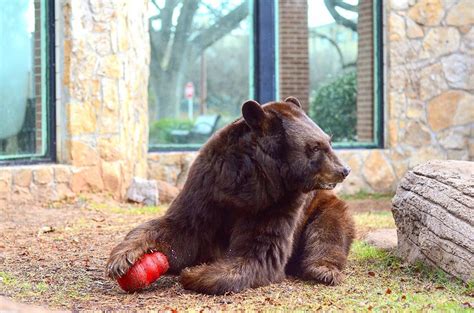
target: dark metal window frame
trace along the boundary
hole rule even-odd
[[[334,143],[334,147],[337,149],[369,149],[384,148],[384,104],[384,96],[383,55],[384,55],[383,48],[384,43],[383,40],[383,8],[382,1],[373,0],[373,49],[374,53],[373,76],[374,87],[373,85],[374,100],[373,107],[374,105],[373,127],[374,131],[373,142],[362,142]]]
[[[253,7],[253,36],[254,70],[253,74],[254,86],[254,98],[261,103],[265,103],[276,99],[277,88],[276,73],[277,69],[276,60],[277,53],[276,28],[276,12],[277,8],[276,1],[266,0],[254,0]],[[168,144],[163,146],[153,147],[149,147],[149,152],[166,152],[189,151],[197,151],[203,144]]]
[[[42,84],[46,84],[46,98],[44,101],[43,105],[46,105],[46,129],[47,135],[46,150],[44,155],[36,155],[25,157],[20,156],[18,157],[12,156],[11,159],[0,160],[0,166],[13,165],[28,165],[44,163],[51,163],[56,161],[56,127],[55,92],[56,88],[55,83],[55,70],[56,66],[55,51],[55,0],[43,0],[45,12],[44,15],[46,21],[41,24],[45,33],[45,55],[46,59],[45,61],[46,67],[45,71],[46,75],[45,80],[40,83]]]
[[[265,103],[277,99],[278,81],[278,76],[277,69],[278,41],[276,29],[278,21],[276,17],[278,13],[277,1],[254,0],[254,98],[261,103]],[[362,142],[334,143],[335,149],[371,149],[384,147],[384,109],[383,102],[384,98],[383,55],[383,10],[382,1],[373,0],[373,23],[374,75],[373,79],[374,83],[373,89],[374,95],[374,111],[373,122],[374,136],[372,142]],[[151,147],[148,152],[194,151],[198,151],[202,144],[170,144],[162,147]]]
[[[255,67],[254,73],[255,89],[255,99],[262,104],[275,100],[277,87],[276,74],[276,52],[277,45],[276,30],[276,5],[275,1],[266,1],[256,0],[254,10],[255,39],[254,43]]]

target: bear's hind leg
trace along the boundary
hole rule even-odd
[[[238,221],[235,225],[227,252],[224,257],[220,258],[209,264],[204,264],[184,269],[181,274],[180,281],[185,289],[208,294],[223,294],[227,292],[239,292],[247,288],[257,287],[280,281],[285,277],[284,269],[290,255],[295,221],[298,211],[293,208],[293,215],[287,214],[292,208],[265,212],[258,216],[251,215]]]
[[[254,260],[238,257],[234,258],[225,258],[217,260],[209,264],[203,264],[187,268],[182,271],[180,277],[180,281],[185,289],[207,294],[220,295],[230,292],[239,292],[250,287],[255,287],[269,284],[269,283],[281,280],[283,276],[270,275]]]
[[[324,193],[325,201],[319,201],[315,214],[309,221],[305,227],[298,243],[299,249],[299,255],[296,256],[296,274],[304,279],[313,280],[330,285],[336,285],[341,283],[344,277],[342,271],[345,266],[352,241],[354,237],[354,223],[352,217],[347,210],[347,205],[341,200],[334,195],[329,193]]]

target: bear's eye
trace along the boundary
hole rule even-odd
[[[317,153],[320,149],[320,145],[318,144],[306,144],[305,148],[305,152],[308,158],[312,158],[316,152]]]

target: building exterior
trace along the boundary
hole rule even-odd
[[[150,5],[147,0],[134,1],[126,0],[34,0],[37,26],[34,32],[34,49],[42,51],[32,55],[38,57],[32,81],[37,84],[34,105],[43,100],[44,108],[35,110],[36,149],[20,157],[7,157],[12,140],[3,138],[4,156],[0,162],[0,203],[9,204],[55,201],[85,192],[106,192],[122,200],[133,177],[163,180],[178,186],[184,182],[186,172],[197,152],[171,146],[160,151],[149,149],[149,72],[157,73],[152,58],[158,48],[150,43],[150,32],[155,29],[150,19]],[[403,0],[361,1],[359,6],[358,43],[358,60],[352,67],[359,77],[356,132],[360,142],[341,144],[338,153],[353,170],[340,189],[346,193],[362,191],[392,192],[407,169],[431,159],[474,160],[474,9],[470,0]],[[254,61],[259,72],[254,82],[257,98],[268,99],[267,91],[272,89],[275,97],[297,96],[309,110],[312,97],[310,90],[310,66],[308,42],[311,3],[303,0],[281,0],[273,2],[260,0],[252,4],[254,21],[257,51]],[[276,84],[268,83],[264,59],[274,62],[273,75]],[[268,47],[265,42],[276,38],[271,55],[260,56]],[[213,56],[209,54],[199,63],[205,67]],[[200,108],[212,110],[212,102]]]

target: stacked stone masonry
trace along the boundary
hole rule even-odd
[[[72,165],[76,174],[72,177],[72,192],[99,191],[107,191],[118,197],[123,196],[133,176],[146,177],[146,163],[148,128],[147,90],[149,67],[149,49],[147,10],[147,1],[107,0],[75,1],[63,0],[61,6],[63,17],[63,60],[61,108],[66,122],[64,129],[60,129],[61,148],[59,152],[60,161]]]
[[[150,53],[148,29],[148,0],[131,1],[123,0],[93,0],[87,1],[57,0],[58,88],[57,112],[58,162],[63,165],[5,166],[0,169],[0,202],[14,203],[24,201],[55,200],[85,192],[106,192],[122,199],[133,177],[138,177],[163,180],[179,187],[183,185],[188,169],[197,153],[148,153],[148,122],[147,91]],[[360,191],[394,192],[397,184],[408,169],[432,159],[474,160],[474,12],[471,0],[385,0],[383,4],[385,25],[384,30],[385,67],[384,88],[384,128],[385,140],[383,149],[339,150],[341,157],[352,169],[352,173],[340,188],[340,192],[349,193]],[[307,96],[308,81],[295,79],[295,90],[300,91],[303,99]],[[293,60],[290,56],[295,50],[288,51],[287,64],[280,64],[281,69],[291,69]],[[293,1],[280,0],[280,10],[292,6]],[[298,56],[300,65],[308,62],[306,52]],[[302,10],[307,10],[307,6],[298,6]],[[301,69],[302,77],[308,75]],[[281,36],[289,36],[281,31]],[[282,80],[287,76],[279,75]],[[281,80],[280,86],[286,86]]]
[[[65,165],[37,165],[33,166],[19,166],[4,168],[0,169],[0,205],[11,203],[19,204],[26,203],[56,201],[62,200],[67,198],[74,197],[75,193],[72,191],[76,189],[74,176],[77,175],[77,170]]]
[[[386,69],[385,86],[386,99],[385,104],[385,149],[369,149],[339,150],[339,155],[352,169],[351,174],[339,188],[342,193],[355,193],[359,191],[394,192],[399,181],[408,169],[432,159],[474,160],[474,13],[471,0],[393,0],[384,2],[384,12],[388,24],[385,28]],[[148,178],[161,179],[174,184],[181,184],[192,159],[185,153],[173,153],[171,154],[151,154],[148,159]],[[292,1],[280,1],[280,17],[285,4]]]
[[[149,69],[148,0],[133,1],[123,0],[92,0],[88,1],[60,0],[56,2],[57,30],[57,71],[59,75],[57,82],[57,132],[58,162],[64,165],[45,164],[41,165],[0,167],[0,203],[14,204],[18,203],[56,201],[84,192],[106,192],[118,198],[123,198],[132,177],[146,177],[147,164],[148,128],[147,86]]]
[[[412,1],[392,0],[386,9],[388,20],[387,48],[388,52],[388,73],[386,89],[388,98],[387,127],[387,150],[383,151],[384,157],[398,181],[407,170],[430,159],[474,160],[474,12],[471,0],[426,0]]]
[[[385,28],[386,69],[385,88],[386,97],[385,106],[385,149],[370,149],[338,150],[339,155],[352,169],[352,173],[338,189],[344,193],[355,193],[359,191],[391,192],[395,191],[397,184],[407,170],[432,159],[474,160],[474,9],[471,0],[392,0],[384,2],[384,10],[388,24]],[[170,183],[181,184],[191,159],[185,152],[171,154],[151,154],[148,159],[148,177],[165,180]]]

